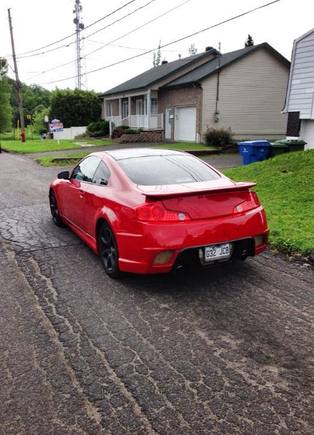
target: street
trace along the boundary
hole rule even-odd
[[[57,228],[51,221],[48,203],[48,186],[59,169],[41,167],[28,157],[1,153],[0,161],[0,434],[222,434],[314,434],[314,299],[313,272],[310,266],[267,253],[242,263],[224,265],[205,271],[179,275],[149,276],[126,275],[122,281],[114,281],[106,276],[97,257],[68,228]]]

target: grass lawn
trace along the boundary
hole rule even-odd
[[[2,149],[11,152],[26,154],[31,153],[37,153],[49,151],[55,151],[73,149],[80,149],[82,144],[86,143],[95,145],[99,146],[103,146],[112,144],[112,141],[108,140],[102,140],[90,139],[84,140],[59,140],[61,141],[46,139],[44,140],[27,140],[24,144],[20,141],[16,140],[8,140],[0,142]]]
[[[314,232],[313,228],[314,206],[314,150],[288,153],[265,161],[223,171],[226,176],[238,181],[257,181],[256,190],[266,210],[270,231],[270,242],[272,246],[287,252],[299,252],[306,255],[314,249]]]
[[[90,150],[86,149],[86,151],[68,154],[63,154],[56,156],[45,156],[35,159],[41,166],[49,167],[50,166],[72,166],[78,163],[79,159],[80,160],[91,152]],[[182,151],[186,150],[192,150],[190,151],[199,150],[215,150],[216,148],[214,147],[203,145],[187,143],[173,143],[169,144],[152,145],[153,148],[163,148]],[[94,144],[98,145],[98,141],[102,142],[99,145],[104,145],[104,141],[100,140],[94,139]],[[90,143],[89,139],[87,143]],[[133,145],[136,147],[136,144]]]
[[[18,129],[8,132],[2,133],[0,133],[0,143],[4,140],[11,140],[9,141],[19,140],[20,138],[20,130]],[[40,135],[34,132],[30,126],[27,126],[26,129],[26,137],[32,140],[38,140],[40,139]]]
[[[45,167],[57,166],[64,167],[70,166],[74,166],[83,158],[87,155],[90,154],[90,151],[81,151],[83,152],[79,152],[66,154],[55,156],[41,156],[43,157],[36,158],[36,162]]]

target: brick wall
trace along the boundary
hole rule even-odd
[[[149,131],[143,131],[137,134],[124,134],[119,138],[118,142],[121,143],[158,143],[163,142],[163,131],[161,130],[151,130]]]

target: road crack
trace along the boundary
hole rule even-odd
[[[56,353],[58,357],[62,362],[66,372],[74,388],[83,402],[85,411],[86,411],[88,417],[98,425],[100,430],[101,415],[100,415],[98,410],[89,400],[86,396],[76,376],[75,372],[69,364],[65,355],[65,351],[62,343],[60,342],[58,334],[50,320],[41,306],[38,298],[26,275],[20,268],[14,250],[11,249],[3,244],[4,248],[5,254],[9,261],[15,263],[17,272],[20,274],[25,283],[25,291],[27,291],[32,298],[34,310],[36,310],[41,321],[41,324],[44,328],[56,349]],[[34,271],[35,275],[38,272]]]

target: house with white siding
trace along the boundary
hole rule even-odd
[[[290,138],[298,137],[308,143],[305,148],[314,148],[314,28],[295,40],[293,45],[291,65],[284,112],[289,114],[289,119],[287,133]]]
[[[231,130],[235,138],[282,138],[286,134],[287,116],[282,113],[288,81],[290,62],[266,42],[223,54],[209,46],[205,52],[171,62],[165,62],[161,65],[151,69],[104,93],[103,117],[117,125],[126,125],[132,127],[141,127],[147,130],[158,129],[163,131],[166,140],[199,142],[204,141],[204,135],[208,128],[225,128]]]

